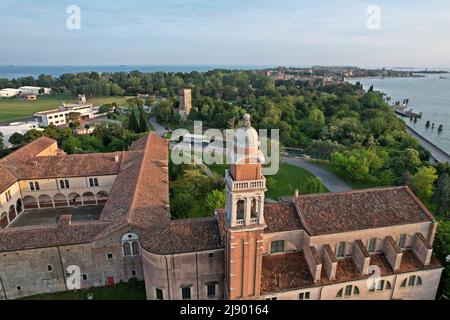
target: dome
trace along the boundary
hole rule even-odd
[[[250,116],[249,114],[245,114],[243,117],[244,122],[244,126],[236,130],[234,136],[234,143],[237,148],[252,148],[259,147],[260,143],[259,142],[259,136],[257,132],[251,125]]]

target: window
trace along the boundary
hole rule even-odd
[[[352,287],[353,289],[352,285],[347,285],[345,289],[345,296],[351,296],[352,292]]]
[[[374,282],[372,286],[370,287],[369,292],[381,291],[386,290],[391,290],[392,288],[392,286],[390,282],[389,281],[381,280],[380,281]]]
[[[360,293],[359,287],[351,285],[347,285],[346,287],[339,290],[336,296],[338,298],[342,298],[344,294],[346,296],[344,297],[349,297],[353,295],[359,295]]]
[[[52,272],[53,270],[53,266],[51,265],[47,265],[47,270],[48,272]]]
[[[336,256],[337,258],[341,258],[345,256],[345,252],[346,244],[345,242],[340,242],[337,246],[336,252]]]
[[[408,278],[404,279],[401,284],[400,287],[403,288],[414,286],[418,286],[422,285],[422,280],[420,276],[417,276],[413,275]]]
[[[271,242],[271,248],[270,250],[271,254],[279,253],[283,253],[284,251],[284,240],[277,240],[279,241],[275,241]]]
[[[70,188],[70,185],[68,180],[60,180],[60,185],[61,189],[66,189]]]
[[[113,258],[113,254],[112,253],[108,253],[107,255],[107,259],[110,260],[114,259]]]
[[[406,244],[406,240],[407,236],[406,234],[401,234],[399,238],[398,244],[400,248],[403,248],[401,249],[405,248]]]
[[[371,253],[375,252],[376,251],[377,243],[377,238],[371,238],[370,240],[369,238],[368,247],[368,252]]]
[[[156,288],[156,299],[159,300],[164,300],[163,294],[163,290],[158,288]]]
[[[11,200],[12,199],[11,194],[9,189],[7,192],[6,190],[5,197],[6,195],[6,200],[7,202]]]
[[[17,286],[16,287],[17,292],[18,291],[22,291],[22,287],[23,286],[19,285]]]
[[[87,281],[88,279],[88,278],[87,274],[82,274],[82,277],[83,281]]]
[[[209,257],[210,259],[214,258],[214,253],[209,253]]]
[[[139,245],[138,241],[134,241],[132,244],[132,254],[134,255],[138,255],[140,254]]]
[[[239,200],[237,203],[237,220],[244,220],[245,218],[245,201],[243,200]]]
[[[32,182],[29,183],[30,189],[31,191],[35,191],[34,183]]]
[[[416,277],[417,276],[412,276],[409,278],[408,285],[409,286],[413,286],[415,285]]]
[[[98,178],[89,178],[89,186],[92,187],[98,187],[99,185]]]
[[[310,300],[310,292],[302,292],[304,293],[300,293],[299,296],[299,300]]]
[[[136,276],[136,270],[132,270],[132,276]]]
[[[257,200],[255,199],[254,198],[251,202],[251,218],[254,219],[258,217],[257,208]]]
[[[123,252],[124,256],[129,256],[133,255],[131,253],[131,247],[130,242],[124,242],[123,245]]]
[[[182,299],[185,300],[190,300],[191,298],[191,288],[189,287],[183,287],[182,290]]]
[[[384,290],[385,282],[386,281],[382,280],[378,282],[377,287],[377,291],[381,291]]]
[[[392,288],[391,283],[388,281],[386,281],[386,284],[385,289],[387,290],[391,290]]]
[[[40,190],[40,186],[38,182],[35,182],[34,184],[35,186],[35,188],[38,192]]]
[[[207,284],[207,297],[210,298],[214,298],[216,295],[216,284],[214,283],[211,283]]]

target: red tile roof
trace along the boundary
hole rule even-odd
[[[5,191],[10,187],[16,182],[17,182],[17,178],[13,175],[9,169],[2,167],[0,167],[0,193],[2,193]]]
[[[262,261],[261,292],[262,294],[273,293],[288,290],[310,287],[314,286],[314,280],[309,270],[307,262],[303,252],[295,252],[297,253],[292,253],[263,256]]]
[[[267,227],[264,231],[265,233],[269,233],[289,231],[303,229],[300,219],[296,211],[294,204],[290,203],[277,203],[273,204],[265,204],[264,209],[264,217]]]
[[[410,189],[406,187],[395,187],[393,188],[371,189],[354,191],[342,193],[329,193],[299,196],[296,200],[296,205],[301,216],[304,227],[311,235],[319,235],[385,227],[399,225],[410,224],[433,221],[434,219],[430,213],[414,195]]]
[[[170,222],[167,226],[157,231],[155,230],[151,233],[146,233],[141,237],[140,244],[148,251],[160,255],[179,254],[183,253],[204,251],[220,249],[224,247],[219,229],[219,223],[215,217],[209,218],[189,219]]]

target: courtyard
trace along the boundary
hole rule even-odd
[[[94,206],[87,206],[71,207],[57,208],[35,209],[26,210],[16,218],[14,222],[10,226],[11,228],[16,227],[22,227],[40,225],[56,224],[59,218],[64,215],[72,215],[72,221],[74,222],[91,221],[98,220],[103,209],[104,205],[96,205]]]

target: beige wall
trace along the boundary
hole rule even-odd
[[[153,254],[143,250],[143,264],[147,296],[147,299],[151,300],[156,299],[156,288],[163,290],[164,299],[178,300],[182,299],[181,288],[185,286],[191,287],[191,296],[193,300],[201,299],[202,300],[208,299],[206,284],[210,282],[217,282],[216,289],[216,299],[222,299],[224,290],[224,251],[223,249],[194,253],[164,256]],[[208,254],[214,254],[211,259]]]
[[[12,205],[16,205],[17,200],[21,198],[21,194],[19,184],[19,182],[16,182],[10,187],[2,193],[0,195],[0,213],[4,211],[8,211],[10,206]],[[6,201],[6,191],[10,191],[11,195],[11,199],[10,201]]]

